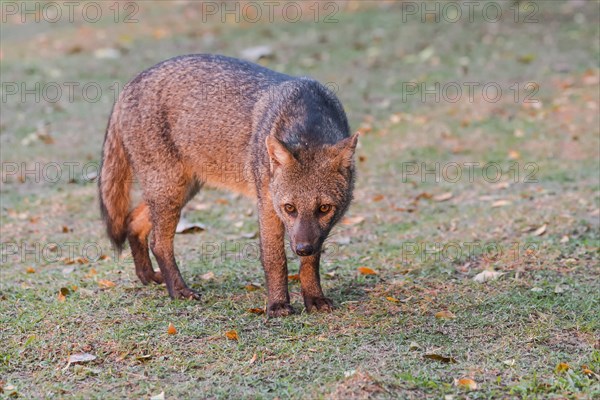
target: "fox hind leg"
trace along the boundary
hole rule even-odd
[[[175,299],[200,299],[200,295],[188,287],[182,277],[176,262],[174,254],[174,237],[181,210],[185,203],[195,195],[199,189],[199,184],[190,182],[186,184],[168,182],[167,178],[164,182],[154,182],[152,186],[161,190],[145,192],[146,202],[149,208],[153,231],[152,235],[153,239],[150,247],[159,265],[160,270],[170,296]]]
[[[161,272],[153,269],[152,263],[150,258],[148,242],[148,237],[152,228],[152,224],[150,216],[150,211],[146,203],[142,202],[128,215],[128,239],[134,261],[136,274],[140,280],[145,285],[154,282],[159,284],[164,282]]]

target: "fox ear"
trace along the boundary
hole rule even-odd
[[[335,145],[338,154],[336,158],[336,162],[339,168],[349,168],[354,164],[353,158],[356,148],[359,134],[358,132],[353,135],[341,141]]]
[[[286,166],[290,164],[294,161],[294,157],[282,142],[273,136],[272,135],[268,135],[265,140],[267,151],[269,155],[270,160],[271,170],[273,172],[275,167],[280,166]]]

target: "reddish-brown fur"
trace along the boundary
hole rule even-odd
[[[99,186],[101,210],[112,242],[120,249],[127,238],[130,244],[137,274],[143,283],[165,283],[171,298],[199,298],[199,294],[187,287],[175,262],[173,240],[181,209],[203,185],[235,191],[257,199],[260,231],[261,257],[267,280],[269,316],[280,316],[292,313],[287,286],[287,261],[284,249],[284,238],[287,231],[293,249],[300,257],[301,290],[307,310],[332,310],[332,302],[323,295],[319,278],[319,260],[322,245],[332,227],[342,216],[350,204],[354,182],[354,153],[357,135],[350,137],[348,124],[342,106],[332,93],[313,80],[287,76],[247,62],[220,56],[194,55],[170,59],[141,73],[126,86],[114,106],[105,137]],[[130,211],[130,190],[133,177],[137,178],[143,192],[143,201]],[[161,272],[154,271],[149,254],[150,249],[157,260]]]

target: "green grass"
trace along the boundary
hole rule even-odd
[[[489,24],[479,16],[454,23],[421,22],[417,17],[402,21],[402,4],[346,3],[337,14],[338,23],[223,23],[217,18],[202,23],[198,3],[139,3],[139,24],[115,24],[108,16],[97,24],[21,24],[12,19],[2,26],[2,83],[98,82],[104,93],[98,102],[86,102],[81,93],[56,103],[21,101],[18,95],[3,101],[0,141],[3,166],[0,215],[2,244],[0,279],[0,398],[147,398],[164,392],[165,398],[445,398],[590,399],[600,397],[600,284],[598,62],[598,3],[538,2],[538,24],[513,23],[509,9],[503,22]],[[31,176],[23,182],[6,170],[10,163],[45,166],[50,162],[98,163],[106,122],[113,99],[112,84],[122,85],[140,71],[165,58],[184,53],[213,52],[236,56],[245,48],[266,43],[273,48],[274,58],[260,61],[277,70],[335,83],[354,129],[363,130],[358,151],[359,178],[350,215],[366,218],[361,224],[336,226],[322,263],[323,289],[339,308],[332,314],[305,314],[297,282],[289,283],[296,316],[271,320],[247,310],[265,306],[264,276],[257,256],[256,215],[252,201],[222,192],[204,190],[185,208],[186,219],[207,225],[205,232],[176,236],[176,255],[186,282],[202,293],[202,302],[169,301],[164,287],[140,285],[127,250],[119,261],[110,247],[98,215],[95,182],[87,182],[77,168],[74,182],[51,183]],[[499,82],[505,95],[495,104],[476,96],[474,102],[420,101],[420,93],[403,101],[404,82],[419,82],[431,87],[437,82]],[[404,174],[407,163],[463,166],[463,176],[458,182]],[[515,83],[537,82],[536,107],[514,101],[510,87]],[[44,124],[54,143],[21,141]],[[503,174],[497,183],[483,177],[482,166],[497,162]],[[497,280],[481,284],[472,279],[486,268],[505,273]],[[89,353],[98,357],[94,361],[66,366],[70,354]],[[93,53],[100,48],[117,48],[118,59],[97,59]],[[478,388],[470,392],[454,384],[458,378],[473,378]],[[526,182],[528,162],[536,164],[536,183]],[[454,357],[455,364],[425,358],[426,353]],[[464,163],[480,162],[470,182]],[[377,276],[359,275],[360,265],[377,270]],[[447,310],[457,317],[439,320],[434,314]],[[61,287],[70,289],[64,302],[57,299]],[[297,260],[290,255],[290,274],[297,273]],[[225,332],[236,330],[239,340],[227,340]],[[458,254],[435,250],[447,246],[461,250]],[[113,288],[100,287],[102,279],[116,283]],[[178,329],[174,336],[166,333],[170,322]],[[436,201],[436,196],[453,193],[446,201]],[[556,370],[559,362],[570,365],[566,371]],[[201,275],[212,272],[215,277],[206,281]]]

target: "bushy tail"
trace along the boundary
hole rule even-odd
[[[132,181],[132,169],[126,154],[121,137],[117,129],[117,118],[118,110],[114,106],[107,128],[102,151],[102,160],[98,184],[101,215],[106,225],[107,233],[115,248],[120,252],[127,237],[127,219],[130,203],[130,192]]]

